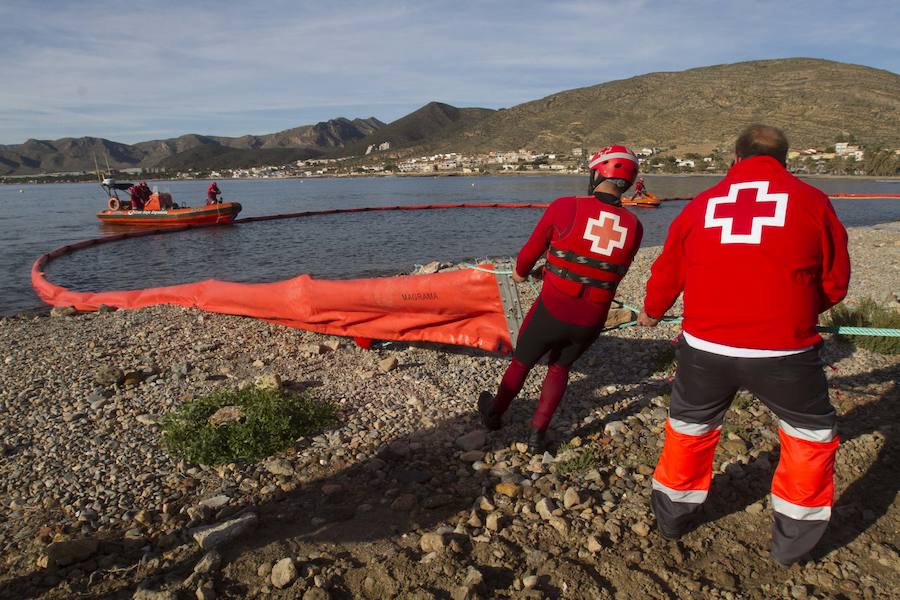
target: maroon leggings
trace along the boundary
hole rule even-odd
[[[526,318],[513,358],[502,379],[492,407],[495,414],[503,414],[522,387],[532,367],[545,355],[549,354],[549,365],[538,404],[531,421],[531,427],[542,430],[547,428],[566,390],[570,367],[596,339],[604,324],[593,327],[580,326],[562,322],[549,313],[539,298]]]

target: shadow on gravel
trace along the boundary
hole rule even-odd
[[[273,545],[262,553],[272,554],[272,560],[298,553],[301,544],[351,544],[387,540],[417,529],[432,531],[443,523],[455,527],[452,516],[460,512],[466,518],[478,496],[494,494],[488,471],[473,472],[471,462],[460,460],[459,437],[482,429],[472,397],[472,412],[447,419],[393,440],[377,449],[375,456],[320,478],[299,484],[292,492],[279,492],[266,502],[229,511],[228,519],[250,509],[259,515],[258,527],[222,550],[227,563],[240,555]],[[600,419],[585,426],[581,421],[599,405],[635,398],[609,419],[621,419],[649,404],[649,399],[665,390],[665,380],[647,381],[642,373],[643,365],[621,367],[623,357],[648,357],[646,368],[654,372],[661,354],[665,354],[670,342],[602,337],[582,360],[591,361],[593,373],[572,382],[551,427],[557,437],[603,430],[604,420]],[[127,597],[138,581],[148,578],[152,587],[185,578],[203,553],[190,542],[192,551],[150,574],[114,583],[106,580],[101,594],[87,585],[87,576],[80,580],[68,570],[58,573],[73,594],[82,597]],[[507,448],[513,441],[526,440],[528,423],[536,403],[535,394],[522,393],[506,417],[503,431],[487,434],[486,448]],[[40,570],[8,582],[0,592],[0,597],[24,598],[49,592],[48,573]],[[401,541],[395,545],[393,563],[408,565],[410,581],[418,581],[420,550]],[[487,595],[508,588],[515,574],[504,570],[484,568]],[[450,533],[446,540],[460,560],[474,560],[469,537]],[[250,593],[234,581],[222,582],[232,597]],[[118,567],[134,564],[141,554],[133,552],[120,554]],[[598,396],[597,391],[612,385],[617,387],[635,384],[639,386]],[[591,576],[592,585],[612,590],[612,586],[596,573]],[[101,554],[118,547],[123,542],[112,540],[104,541]],[[316,382],[306,381],[290,384],[302,388],[316,386]],[[333,598],[350,597],[349,593],[336,588]],[[552,597],[560,594],[547,584],[542,589]],[[525,553],[525,549],[506,543],[512,552]],[[531,380],[541,382],[539,373],[531,373]]]

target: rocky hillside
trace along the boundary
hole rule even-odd
[[[287,161],[308,158],[366,137],[385,125],[376,118],[354,119],[339,118],[311,125],[305,125],[271,134],[234,137],[220,137],[189,134],[174,138],[142,142],[132,145],[123,144],[99,138],[68,138],[52,141],[30,140],[20,145],[0,146],[0,175],[15,175],[52,172],[93,171],[95,155],[104,167],[107,156],[111,168],[163,167],[176,169],[226,167],[243,167],[271,163],[275,159]]]
[[[339,153],[346,155],[361,155],[371,144],[376,146],[389,141],[391,151],[401,149],[427,147],[434,144],[435,140],[451,138],[461,135],[468,129],[476,126],[483,120],[496,112],[490,109],[476,108],[459,108],[437,102],[430,102],[419,109],[379,129],[356,143],[345,146]]]
[[[751,122],[764,122],[786,128],[793,147],[827,146],[840,139],[851,139],[866,144],[900,148],[900,75],[863,66],[816,59],[792,58],[712,66],[677,72],[662,72],[565,91],[503,110],[458,108],[435,101],[387,125],[375,118],[349,120],[340,118],[265,135],[222,137],[191,135],[127,145],[96,138],[70,138],[54,141],[31,140],[18,146],[0,146],[0,175],[86,170],[93,170],[93,155],[108,155],[112,167],[222,168],[273,163],[277,159],[295,160],[325,153],[335,156],[362,155],[368,146],[390,141],[392,153],[448,151],[466,152],[524,148],[563,151],[576,147],[595,148],[614,140],[638,147],[649,146],[686,152],[702,152],[731,146],[737,132]]]
[[[595,148],[614,140],[634,146],[676,147],[681,152],[702,151],[731,146],[737,132],[752,122],[764,122],[785,128],[794,147],[826,146],[847,135],[863,143],[900,147],[900,75],[868,67],[815,59],[795,58],[712,66],[677,72],[660,72],[563,92],[497,112],[459,134],[435,144],[437,148],[470,151],[519,148],[564,150],[574,147]]]

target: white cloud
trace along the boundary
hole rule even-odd
[[[829,2],[627,2],[424,2],[405,4],[389,2],[179,2],[5,2],[0,8],[0,143],[16,143],[33,136],[96,135],[137,142],[137,135],[166,136],[189,132],[232,134],[275,130],[337,116],[376,116],[389,120],[430,100],[491,106],[508,106],[563,90],[651,72],[779,56],[818,56],[900,71],[900,41],[884,32],[900,27],[900,3],[872,2],[847,11],[845,3]],[[349,106],[362,112],[342,113]]]

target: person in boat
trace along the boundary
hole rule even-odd
[[[536,410],[531,420],[528,447],[531,453],[544,452],[548,426],[566,390],[570,367],[593,343],[602,331],[617,286],[626,273],[640,245],[643,233],[642,225],[636,216],[621,206],[621,196],[633,184],[638,172],[638,158],[624,146],[614,145],[605,147],[593,156],[590,162],[589,196],[557,198],[548,208],[519,254],[512,277],[517,282],[524,281],[539,258],[546,255],[542,289],[526,318],[511,361],[495,394],[481,392],[477,405],[483,425],[490,430],[501,429],[503,415],[522,387],[529,372],[544,355],[548,356],[549,366]]]
[[[222,202],[220,197],[221,193],[215,181],[209,185],[207,193],[207,205],[217,204]]]
[[[833,471],[837,447],[836,414],[830,402],[821,355],[822,339],[816,329],[818,315],[845,298],[850,276],[847,234],[826,194],[793,176],[786,168],[788,141],[781,129],[757,124],[744,131],[735,143],[735,161],[722,182],[696,196],[672,222],[661,254],[652,266],[639,325],[654,327],[686,288],[682,334],[676,345],[677,367],[665,429],[664,447],[652,479],[651,504],[661,536],[673,540],[693,529],[710,489],[714,456],[725,415],[740,387],[749,390],[778,417],[781,452],[772,483],[771,505],[774,515],[771,557],[784,566],[803,560],[823,536],[830,519],[834,493]]]
[[[635,183],[633,199],[640,199],[646,197],[646,188],[645,183],[643,177],[639,177]]]
[[[143,210],[150,197],[150,191],[145,181],[142,181],[128,189],[130,196],[132,210]]]

